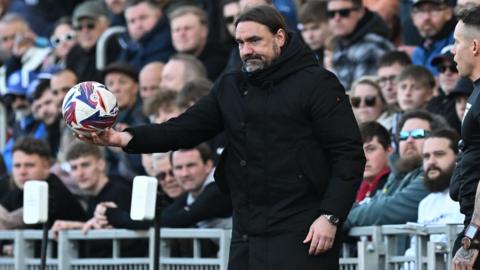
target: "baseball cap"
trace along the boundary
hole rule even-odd
[[[85,18],[90,18],[95,19],[102,16],[108,17],[108,11],[102,2],[98,1],[86,1],[76,6],[73,13],[73,24],[77,23],[80,19]]]
[[[14,72],[7,78],[7,91],[5,95],[7,95],[12,94],[10,95],[26,96],[27,94],[28,88],[31,83],[37,78],[37,74],[35,72],[31,71],[18,70]]]
[[[412,0],[412,6],[414,6],[425,3],[430,3],[435,4],[442,5],[442,4],[451,6],[455,4],[456,3],[451,3],[456,1],[448,0]]]
[[[431,64],[432,66],[436,66],[440,65],[443,61],[443,60],[447,60],[453,62],[454,56],[451,52],[453,45],[448,45],[443,48],[442,49],[439,55],[438,55],[432,59]]]
[[[117,72],[115,73],[120,73],[126,75],[131,78],[136,82],[138,82],[138,72],[135,68],[135,67],[130,64],[122,62],[115,62],[110,64],[103,70],[102,75],[103,78],[110,73]]]

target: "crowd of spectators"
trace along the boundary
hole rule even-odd
[[[235,39],[235,18],[249,6],[265,4],[275,6],[285,17],[292,33],[301,36],[320,66],[333,72],[345,88],[362,135],[367,162],[364,177],[351,212],[344,224],[345,231],[354,226],[393,224],[416,222],[427,224],[443,222],[463,222],[456,203],[447,196],[457,150],[456,146],[467,99],[473,88],[472,82],[459,76],[451,51],[456,11],[473,5],[475,1],[456,0],[221,0],[110,0],[38,1],[9,0],[0,2],[0,101],[7,109],[7,138],[0,160],[0,229],[25,228],[21,218],[22,211],[23,185],[27,180],[42,179],[50,184],[54,205],[49,223],[53,230],[112,228],[145,229],[153,224],[131,220],[128,215],[133,177],[140,175],[157,177],[166,203],[161,220],[164,227],[213,227],[230,228],[232,211],[228,196],[221,193],[213,180],[215,165],[225,146],[225,138],[220,135],[194,148],[165,153],[133,155],[114,147],[100,148],[77,141],[62,119],[61,105],[66,92],[78,82],[99,80],[118,98],[119,114],[115,129],[122,130],[130,126],[164,122],[181,114],[207,93],[222,73],[241,71],[242,65]],[[100,45],[101,36],[113,27],[123,27],[125,32],[113,35]],[[424,210],[434,203],[444,205],[437,213]],[[105,68],[97,65],[100,55],[105,61]],[[318,92],[323,90],[319,81]]]

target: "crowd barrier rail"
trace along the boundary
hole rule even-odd
[[[392,225],[361,227],[352,228],[349,235],[360,240],[354,242],[352,250],[352,244],[343,244],[340,270],[434,270],[450,269],[452,246],[458,234],[464,226],[456,224],[440,226],[423,226],[416,224]],[[119,229],[93,230],[85,234],[78,230],[60,231],[57,241],[53,239],[53,234],[49,233],[49,243],[47,253],[47,270],[142,270],[153,269],[153,229],[146,231],[134,231]],[[160,261],[162,270],[227,270],[231,231],[219,229],[165,229],[161,229],[161,250]],[[0,243],[13,242],[13,256],[0,256],[0,270],[40,270],[40,260],[34,250],[41,240],[42,234],[41,230],[16,230],[12,231],[0,231]],[[112,242],[112,256],[107,258],[79,258],[78,253],[78,242],[105,239]],[[128,239],[146,239],[148,243],[149,256],[137,258],[122,257],[120,253],[120,242]],[[193,256],[180,258],[171,256],[169,242],[173,239],[181,239],[192,241],[193,249]],[[201,256],[200,248],[202,239],[211,239],[217,243],[219,247],[218,255],[213,258],[205,258]],[[413,236],[417,238],[414,254],[409,256],[404,255],[404,245],[408,238]],[[439,234],[445,235],[446,242],[434,242],[430,240],[430,236]]]

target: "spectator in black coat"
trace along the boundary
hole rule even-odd
[[[12,229],[26,227],[22,220],[23,210],[23,188],[25,183],[30,180],[43,180],[47,182],[49,187],[49,218],[46,226],[50,227],[56,220],[63,219],[81,221],[86,220],[86,215],[79,202],[73,196],[61,181],[54,174],[50,174],[51,154],[49,147],[45,142],[29,137],[25,137],[18,140],[15,144],[13,150],[13,171],[12,175],[15,185],[14,189],[4,198],[0,204],[0,227],[3,229]]]
[[[224,49],[221,45],[213,41],[208,41],[208,34],[209,30],[207,24],[207,18],[205,12],[200,8],[193,6],[182,6],[172,11],[172,12],[169,16],[171,24],[171,34],[174,48],[178,52],[192,55],[198,58],[203,63],[206,68],[208,77],[210,80],[215,81],[225,67],[228,59],[228,51]]]

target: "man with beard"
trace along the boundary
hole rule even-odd
[[[297,33],[287,31],[286,24],[280,13],[271,6],[258,6],[244,11],[236,20],[236,39],[243,64],[242,70],[223,74],[217,81],[212,90],[181,115],[163,123],[129,128],[121,132],[109,128],[101,133],[93,133],[88,137],[78,135],[80,139],[91,143],[121,147],[129,153],[139,153],[164,152],[175,149],[190,148],[225,131],[227,143],[215,171],[215,180],[221,190],[230,194],[234,211],[232,238],[230,249],[229,270],[268,269],[339,269],[340,232],[337,228],[345,218],[354,201],[355,195],[362,178],[365,161],[360,134],[350,105],[344,89],[332,73],[319,67],[316,58]]]
[[[425,187],[423,183],[423,175],[421,151],[425,140],[432,132],[446,126],[446,122],[441,118],[435,116],[424,110],[413,110],[405,113],[400,120],[396,136],[399,142],[399,158],[391,172],[382,192],[377,192],[373,198],[367,203],[355,206],[351,211],[345,224],[343,229],[347,230],[355,226],[365,226],[391,224],[403,224],[407,222],[413,222],[417,221],[417,211],[419,203],[429,192]]]
[[[424,177],[424,185],[431,193],[420,202],[418,212],[418,223],[425,224],[437,224],[460,223],[464,220],[464,216],[460,212],[460,208],[459,204],[451,199],[448,190],[453,171],[455,164],[455,160],[458,153],[457,143],[459,138],[455,131],[447,129],[442,129],[432,133],[425,141],[422,150]]]
[[[460,205],[449,197],[449,186],[455,163],[456,156],[458,152],[457,142],[459,138],[455,131],[447,129],[440,129],[429,136],[424,142],[422,152],[424,176],[424,184],[427,189],[432,192],[420,202],[418,210],[418,223],[424,225],[442,225],[460,223],[464,220],[464,215],[460,213]],[[430,241],[438,243],[447,243],[447,239],[445,234],[435,234],[430,236]],[[405,253],[406,256],[414,255],[416,243],[416,237],[412,237],[410,248]]]
[[[456,21],[453,12],[453,8],[449,0],[413,0],[412,2],[411,15],[413,23],[423,39],[423,43],[415,48],[412,54],[412,62],[416,65],[422,65],[429,69],[435,76],[438,74],[438,70],[431,63],[433,58],[441,54],[441,50],[446,46],[453,43],[453,31]]]

